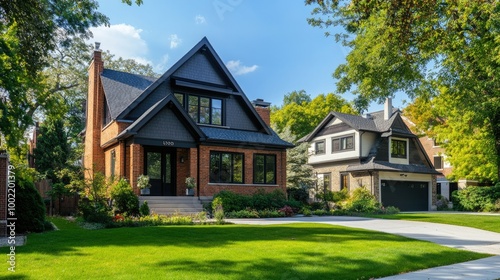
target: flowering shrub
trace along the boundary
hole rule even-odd
[[[123,221],[125,220],[124,216],[123,216],[120,214],[116,214],[113,218],[113,222],[118,222]]]
[[[284,207],[278,210],[280,212],[284,214],[284,216],[289,217],[290,217],[294,214],[293,210],[290,206],[286,205]]]

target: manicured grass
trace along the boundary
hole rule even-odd
[[[368,215],[369,217],[387,219],[409,220],[414,221],[420,221],[438,223],[462,226],[470,227],[500,233],[500,215],[489,215],[466,213],[441,213],[401,213],[393,215]]]
[[[294,224],[262,226],[238,225],[208,226],[171,226],[86,230],[62,219],[53,219],[60,230],[28,235],[28,244],[16,248],[16,273],[8,273],[6,262],[0,272],[0,278],[7,277],[13,279],[292,279],[367,279],[482,258],[488,255],[458,250],[388,234],[344,227],[319,224]],[[7,248],[1,248],[0,252],[5,255]]]

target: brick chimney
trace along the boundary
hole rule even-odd
[[[89,74],[88,91],[86,106],[86,121],[84,149],[84,166],[86,169],[99,171],[104,173],[104,152],[100,145],[103,114],[104,98],[104,94],[100,80],[100,76],[104,68],[104,64],[102,60],[102,52],[99,48],[101,43],[96,42],[92,60],[88,69]]]
[[[257,112],[263,120],[269,127],[270,125],[270,104],[272,103],[266,102],[262,99],[257,99],[253,101],[252,102],[252,103]]]
[[[386,98],[384,106],[384,120],[389,120],[391,118],[393,109],[392,104],[392,99],[390,98]]]

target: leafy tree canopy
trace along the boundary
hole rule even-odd
[[[284,104],[280,107],[273,107],[271,114],[271,122],[276,128],[278,132],[282,132],[289,128],[291,134],[297,137],[294,141],[310,133],[331,111],[335,111],[345,113],[356,114],[357,112],[352,105],[342,98],[332,93],[326,94],[320,94],[313,99],[303,90],[289,93],[284,96]]]
[[[404,92],[411,97],[422,97],[429,100],[437,96],[442,96],[441,102],[446,102],[454,107],[446,112],[440,112],[441,126],[460,120],[480,131],[485,138],[483,142],[493,146],[485,146],[481,155],[495,150],[492,164],[497,167],[496,178],[500,172],[500,108],[499,94],[500,88],[500,2],[491,0],[471,1],[429,0],[402,0],[379,1],[361,0],[353,1],[317,0],[307,0],[306,4],[315,6],[312,13],[316,17],[308,19],[310,25],[327,28],[339,27],[343,30],[335,34],[335,39],[350,50],[345,62],[334,71],[334,77],[338,79],[337,88],[340,93],[351,92],[357,94],[357,106],[364,110],[371,100],[379,100]],[[475,137],[478,135],[463,135],[463,137]],[[468,118],[458,118],[458,116],[468,116]]]

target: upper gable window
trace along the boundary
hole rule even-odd
[[[174,93],[175,98],[177,99],[180,104],[184,106],[184,94],[180,93]]]
[[[396,158],[407,159],[407,140],[391,139],[391,156],[392,158]]]
[[[348,136],[338,137],[332,139],[332,153],[337,152],[349,151],[354,150],[354,135],[350,135]]]
[[[324,141],[316,142],[315,145],[315,154],[325,154],[325,141],[323,140]]]
[[[188,112],[192,119],[199,124],[203,124],[222,125],[222,100],[220,99],[205,97],[189,95],[188,100]]]

